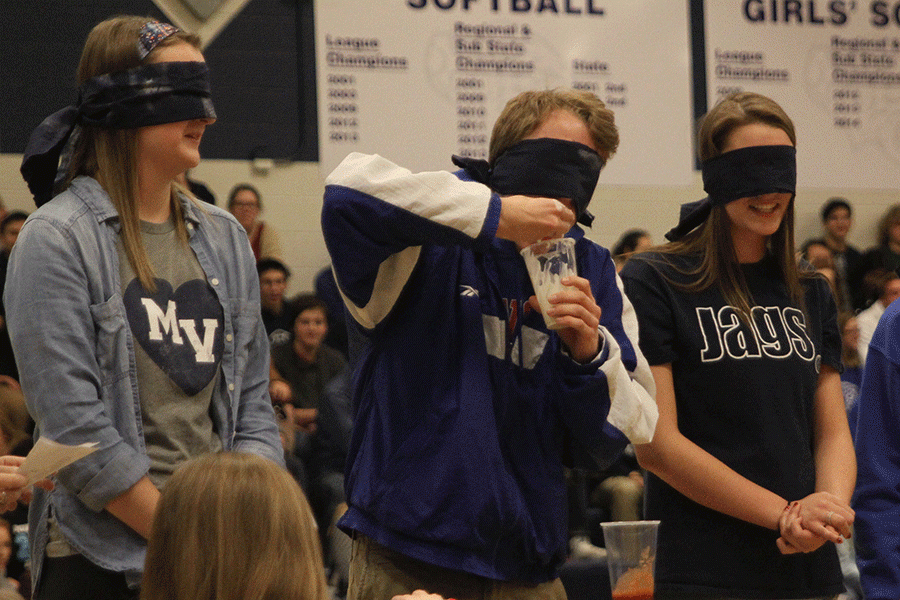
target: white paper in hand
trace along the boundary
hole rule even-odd
[[[28,486],[38,481],[46,478],[68,465],[90,454],[96,450],[97,443],[88,443],[72,446],[61,444],[43,437],[40,437],[17,471],[28,478]]]

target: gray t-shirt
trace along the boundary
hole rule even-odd
[[[224,325],[222,308],[192,249],[178,239],[173,220],[161,224],[141,223],[142,240],[155,273],[156,292],[151,294],[136,279],[120,239],[116,246],[120,257],[121,289],[129,324],[134,337],[138,384],[146,449],[151,463],[149,477],[159,489],[178,465],[196,456],[221,449],[222,445],[210,415],[212,391],[219,384]]]
[[[163,224],[141,223],[142,240],[156,276],[157,291],[150,295],[136,279],[120,238],[117,242],[120,266],[121,289],[130,328],[136,342],[134,346],[145,443],[150,463],[149,479],[160,489],[178,465],[201,454],[221,450],[222,444],[210,416],[212,390],[220,381],[220,365],[223,347],[222,332],[224,325],[222,309],[193,251],[178,239],[173,220]],[[51,517],[46,552],[49,557],[62,557],[76,553]]]

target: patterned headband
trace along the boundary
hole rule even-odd
[[[180,30],[169,24],[157,21],[151,21],[142,26],[139,33],[139,40],[137,46],[139,55],[141,60],[145,59],[150,52],[160,43],[165,39]]]

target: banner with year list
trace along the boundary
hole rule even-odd
[[[571,86],[593,91],[614,110],[621,137],[620,149],[601,174],[601,184],[687,185],[692,179],[690,64],[688,2],[649,0],[377,0],[318,0],[315,4],[320,155],[323,174],[329,173],[350,151],[378,153],[414,171],[452,169],[451,153],[486,158],[491,128],[507,100],[523,90]]]
[[[811,187],[900,189],[900,2],[877,0],[718,0],[705,2],[705,20],[709,106],[724,95],[741,90],[758,92],[774,99],[784,108],[795,124],[798,140],[798,185]]]

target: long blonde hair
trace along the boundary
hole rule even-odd
[[[65,188],[78,174],[95,178],[108,194],[119,216],[124,250],[137,277],[146,290],[155,291],[153,280],[154,273],[142,242],[137,204],[137,129],[109,129],[83,125],[75,140]],[[94,77],[141,66],[147,59],[141,60],[137,49],[141,27],[154,20],[148,17],[119,16],[105,20],[94,27],[86,40],[77,71],[77,80],[79,85]],[[171,201],[178,237],[186,245],[188,238],[181,205],[177,193],[180,188],[173,183]],[[162,41],[157,48],[179,43],[187,43],[200,50],[200,39],[196,35],[179,31]]]
[[[205,455],[185,463],[176,470],[163,489],[150,535],[141,592],[141,600],[328,600],[318,533],[310,507],[301,489],[285,470],[259,456],[232,452]]]
[[[688,291],[696,293],[717,285],[726,302],[738,309],[742,319],[747,321],[754,302],[738,260],[731,234],[730,220],[723,205],[712,207],[710,216],[704,223],[681,239],[655,249],[663,254],[699,256],[698,266],[683,274],[691,276],[692,282],[678,286]],[[792,121],[778,104],[765,96],[750,92],[742,92],[727,96],[714,106],[700,122],[697,142],[700,159],[704,161],[721,155],[730,134],[741,126],[759,123],[782,129],[796,146],[796,134]],[[801,271],[798,267],[795,254],[794,227],[794,201],[792,198],[777,231],[768,240],[769,251],[773,256],[794,306],[806,310],[805,295],[800,279],[815,277],[815,272]]]

